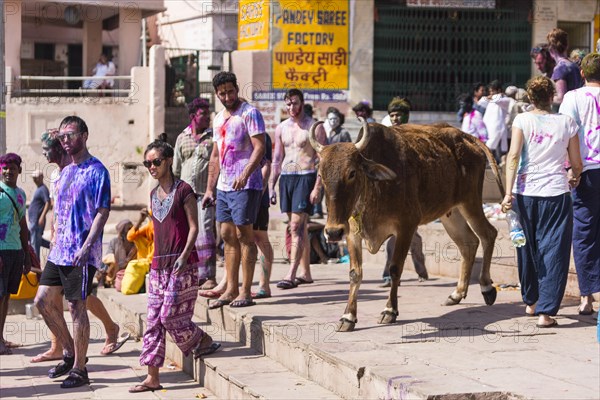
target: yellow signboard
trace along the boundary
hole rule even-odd
[[[238,50],[269,50],[269,45],[270,1],[266,0],[239,0],[238,27]]]
[[[273,89],[287,89],[291,88],[327,90],[341,90],[348,89],[349,37],[350,16],[348,0],[329,0],[325,1],[305,0],[280,0],[279,8],[273,10],[272,84]]]

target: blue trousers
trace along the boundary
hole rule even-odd
[[[585,296],[600,292],[600,169],[585,171],[581,176],[580,184],[572,191],[573,199],[573,211],[574,215],[573,222],[573,246],[574,258],[578,279],[580,294]]]
[[[532,305],[536,303],[536,314],[556,315],[563,297],[566,285],[570,260],[570,255],[573,227],[573,219],[572,202],[570,192],[561,195],[552,197],[516,196],[516,210],[519,214],[521,223],[526,237],[526,245],[517,249],[518,267],[522,297],[525,304]]]

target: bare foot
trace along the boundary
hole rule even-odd
[[[208,279],[201,285],[200,289],[203,290],[211,290],[216,288],[217,286],[217,282],[213,279]]]
[[[62,360],[63,358],[62,351],[58,351],[57,349],[52,349],[52,348],[47,351],[43,353],[41,353],[37,355],[30,360],[31,363],[36,363],[57,360]]]
[[[593,312],[593,300],[594,302],[593,296],[589,295],[587,296],[581,296],[580,304],[578,308],[578,313],[581,315],[591,315]]]
[[[536,326],[539,328],[545,328],[552,327],[558,325],[557,321],[549,316],[544,314],[540,314],[538,320],[538,322]]]
[[[527,305],[526,308],[525,313],[530,316],[534,316],[535,314],[535,309],[536,305],[534,304],[532,305]]]
[[[101,350],[101,354],[106,355],[104,354],[108,354],[117,343],[118,339],[118,335],[120,330],[119,325],[116,323],[113,324],[113,330],[112,328],[110,332],[108,331],[107,330],[107,335],[103,349]]]

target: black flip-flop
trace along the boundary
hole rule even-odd
[[[206,348],[194,349],[193,351],[194,359],[197,359],[203,356],[209,355],[217,351],[221,346],[221,344],[217,342],[213,342],[210,346]]]
[[[558,322],[554,319],[552,320],[554,321],[548,324],[536,324],[536,327],[541,328],[548,328],[558,326]]]
[[[286,290],[287,289],[292,289],[297,287],[298,286],[295,281],[284,279],[277,283],[277,285],[276,285],[278,288]]]
[[[592,315],[594,311],[592,306],[590,309],[586,309],[584,308],[583,310],[581,309],[578,310],[578,314],[581,315]]]
[[[298,285],[307,284],[311,284],[315,282],[312,280],[309,281],[309,280],[299,277],[296,277],[294,281],[295,284]]]
[[[109,355],[120,349],[131,337],[131,334],[128,332],[124,332],[120,337],[113,345],[110,351],[103,353],[104,352],[99,353],[104,356]]]
[[[153,392],[157,390],[162,390],[164,386],[160,385],[156,387],[151,387],[147,385],[143,384],[137,384],[129,389],[127,392],[132,393]]]

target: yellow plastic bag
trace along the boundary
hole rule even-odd
[[[145,281],[145,276],[149,271],[150,264],[148,260],[144,259],[140,259],[138,260],[133,260],[129,262],[125,270],[125,273],[121,285],[121,293],[127,295],[134,294],[138,294]]]
[[[30,272],[26,275],[22,275],[21,280],[17,294],[11,294],[9,299],[17,299],[21,300],[26,299],[33,299],[36,295],[39,284],[37,274]]]

